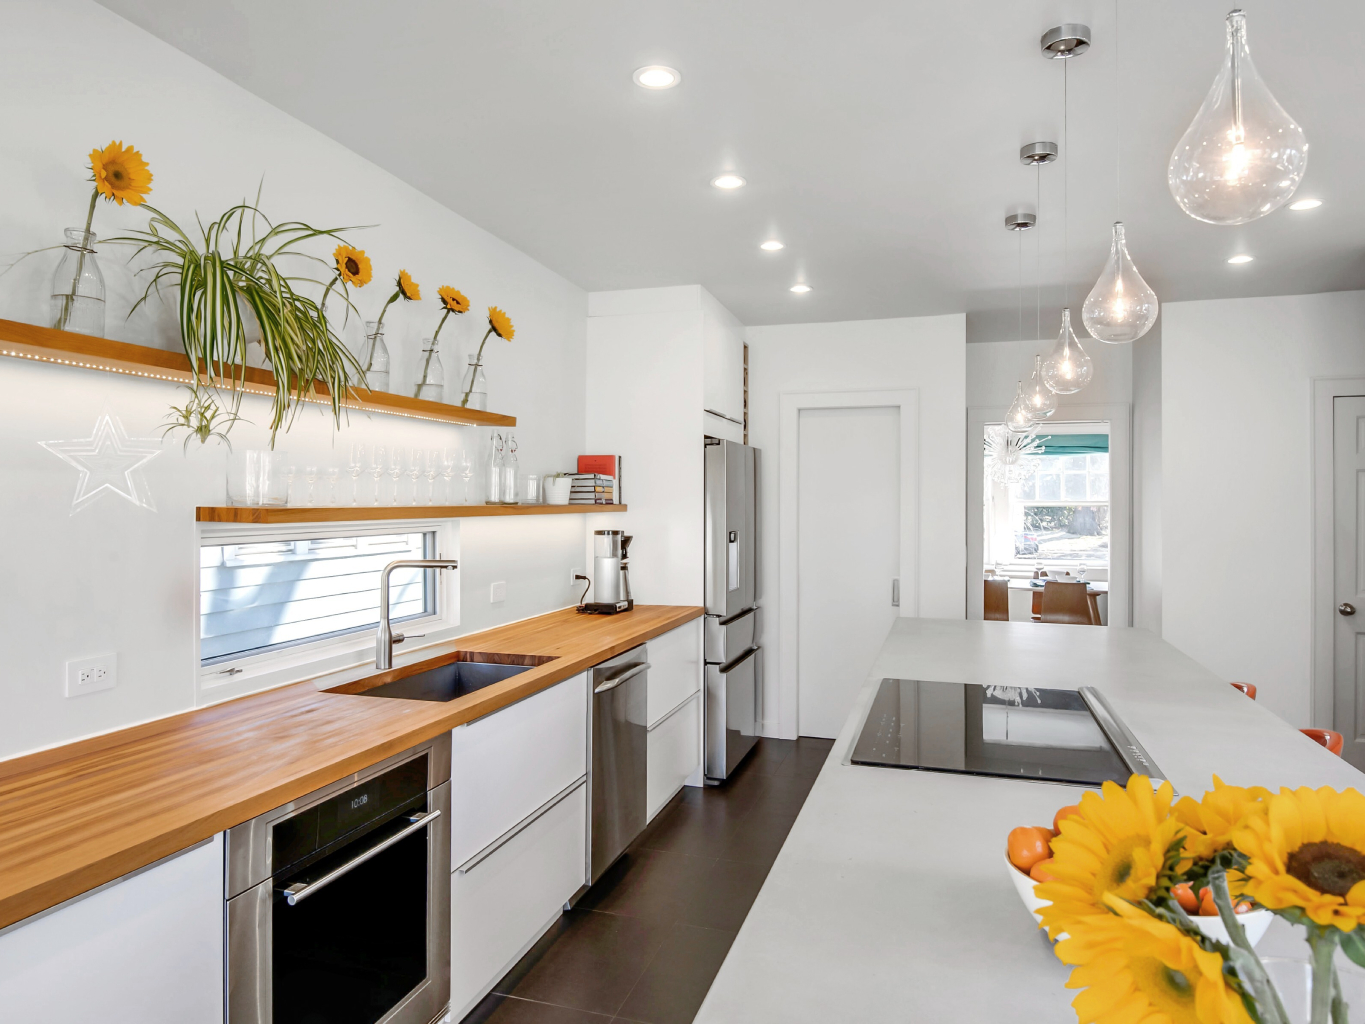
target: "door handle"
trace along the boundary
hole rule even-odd
[[[416,832],[424,829],[442,813],[439,809],[428,812],[417,812],[409,818],[412,823],[394,835],[367,850],[356,857],[311,883],[296,883],[283,890],[288,905],[292,906],[354,869],[390,847]]]
[[[1338,606],[1339,613],[1344,616],[1350,616],[1355,614],[1356,610],[1354,606],[1348,602],[1344,602]]]
[[[891,603],[893,607],[900,607],[900,582],[899,578],[893,578],[891,592]]]
[[[606,682],[594,689],[594,694],[600,694],[612,690],[642,672],[648,670],[651,666],[648,662],[636,666],[618,675],[612,677]]]

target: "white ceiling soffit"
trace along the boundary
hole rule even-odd
[[[444,0],[306,0],[187,4],[180,0],[103,0],[103,4],[386,169],[590,291],[701,282],[747,325],[967,312],[971,341],[1018,337],[1018,237],[1003,228],[1005,213],[1034,204],[1035,174],[1016,159],[1022,143],[1062,136],[1062,66],[1039,56],[1040,33],[1063,20],[1090,24],[1094,45],[1071,65],[1070,303],[1078,307],[1102,266],[1115,218],[1115,146],[1123,145],[1123,218],[1136,264],[1163,301],[1350,289],[1365,286],[1365,192],[1357,185],[1365,147],[1358,108],[1365,91],[1365,5],[1329,0],[1310,5],[1276,0],[1249,8],[1249,40],[1257,66],[1280,102],[1306,129],[1312,152],[1300,194],[1325,201],[1312,214],[1282,211],[1237,229],[1199,224],[1181,213],[1166,190],[1165,164],[1219,69],[1228,0],[1124,0],[1121,7],[1122,104],[1115,104],[1114,4],[1105,0],[992,0],[949,4],[907,0],[674,0]],[[1040,225],[1024,236],[1025,336],[1033,336],[1034,246],[1041,247],[1042,335],[1052,334],[1063,298],[1062,163],[1042,170]],[[632,71],[648,63],[677,67],[684,78],[675,89],[651,92],[632,84]],[[708,182],[725,169],[745,175],[748,187],[723,193]],[[1242,250],[1256,261],[1234,269],[1225,259]],[[777,254],[758,249],[769,236],[786,243]],[[808,295],[789,292],[798,279],[811,283]]]

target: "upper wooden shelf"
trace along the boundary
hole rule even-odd
[[[627,511],[626,504],[604,505],[575,504],[563,505],[530,504],[522,505],[392,505],[254,507],[238,506],[197,507],[196,518],[198,522],[261,524],[291,524],[306,523],[459,518],[491,516],[515,516]]]
[[[0,319],[0,355],[189,384],[195,378],[191,362],[181,353]],[[388,393],[354,388],[341,403],[345,408],[462,425],[516,426],[516,417]],[[243,390],[255,394],[273,396],[276,384],[274,375],[267,370],[247,367]],[[324,384],[316,384],[316,395],[304,400],[330,405],[330,393]]]

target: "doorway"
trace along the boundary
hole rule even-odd
[[[1365,559],[1365,396],[1335,396],[1333,400],[1332,461],[1332,484],[1333,606],[1332,611],[1334,727],[1345,739],[1343,756],[1358,768],[1365,768],[1365,573],[1362,563]]]
[[[900,407],[802,408],[798,420],[798,619],[797,626],[798,722],[801,735],[830,738],[837,736],[899,611],[900,535]]]

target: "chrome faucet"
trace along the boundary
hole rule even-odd
[[[419,633],[406,638],[402,633],[394,634],[391,629],[389,599],[389,578],[392,571],[399,568],[446,569],[454,570],[458,568],[457,560],[437,559],[415,559],[411,560],[397,560],[387,564],[381,572],[379,597],[380,619],[376,639],[375,666],[378,671],[392,668],[392,647],[406,639],[423,636]]]

